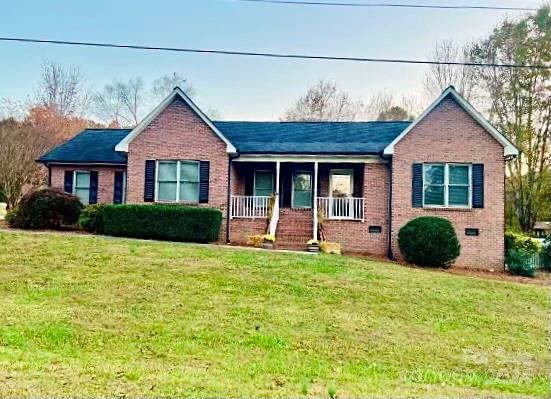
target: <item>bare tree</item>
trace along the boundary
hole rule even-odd
[[[127,83],[120,82],[116,85],[119,96],[122,103],[124,112],[123,114],[125,119],[130,123],[134,125],[138,124],[140,120],[141,111],[144,105],[144,81],[140,78],[129,79]]]
[[[46,107],[63,116],[74,116],[82,114],[85,111],[88,104],[88,96],[84,86],[83,78],[78,68],[73,66],[66,67],[62,65],[51,62],[44,62],[42,66],[41,78],[38,87],[35,92],[34,101],[35,105]]]
[[[12,119],[0,120],[0,184],[9,210],[17,205],[23,189],[25,185],[31,184],[40,176],[39,169],[36,159],[50,147],[49,137],[38,134],[29,124]]]
[[[195,90],[188,80],[175,71],[172,75],[165,75],[155,80],[152,85],[151,92],[153,96],[157,101],[161,101],[170,94],[175,87],[179,87],[181,89],[191,98],[195,97],[196,93]]]
[[[115,83],[106,85],[101,92],[97,92],[92,96],[93,112],[100,119],[108,124],[121,127],[122,123],[123,104],[116,86],[116,81]]]
[[[145,88],[143,80],[139,77],[130,79],[126,82],[115,80],[110,84],[106,85],[102,91],[97,93],[92,96],[94,114],[105,122],[119,126],[134,126],[138,124],[142,116],[142,112],[146,105],[145,92]]]
[[[358,99],[354,99],[347,93],[338,89],[336,83],[320,79],[316,84],[308,89],[305,95],[299,98],[291,108],[286,111],[284,115],[280,118],[283,121],[348,121],[355,120],[362,116],[364,112],[364,105],[362,101]]]
[[[429,100],[433,100],[440,95],[445,88],[452,85],[467,99],[472,100],[474,92],[475,84],[474,71],[472,67],[466,66],[444,65],[430,65],[425,74],[424,83],[424,90],[426,95]],[[450,40],[444,40],[436,43],[434,50],[430,57],[431,60],[443,62],[464,62],[469,60],[471,47],[469,44],[461,46]]]

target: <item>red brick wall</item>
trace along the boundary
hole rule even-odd
[[[265,234],[266,220],[262,218],[254,219],[235,218],[231,220],[230,227],[230,242],[233,244],[246,245],[248,236],[252,235],[256,235]]]
[[[88,166],[69,165],[65,166],[51,166],[51,187],[58,188],[62,190],[64,189],[64,175],[66,170],[73,170],[96,171],[98,172],[98,203],[113,203],[114,187],[114,175],[116,171],[125,171],[125,167],[105,166]]]
[[[382,163],[366,163],[364,170],[363,188],[364,204],[364,222],[358,221],[348,221],[326,220],[324,228],[328,242],[329,241],[340,243],[342,248],[346,252],[365,253],[377,255],[386,255],[387,251],[387,236],[388,232],[387,228],[388,188],[388,169],[386,164]],[[382,227],[382,233],[369,233],[369,225]]]
[[[397,244],[397,235],[400,228],[412,218],[420,216],[438,216],[447,218],[453,223],[462,246],[461,253],[455,264],[483,268],[502,268],[504,260],[504,167],[503,147],[451,99],[446,99],[396,145],[393,160],[393,218],[392,225],[393,251],[396,256],[401,256]],[[483,163],[485,167],[484,186],[485,195],[484,208],[463,210],[412,208],[411,199],[412,164],[425,162],[452,162]],[[480,229],[480,236],[464,236],[467,227]]]
[[[143,203],[144,191],[144,172],[146,160],[161,160],[165,159],[180,160],[199,160],[210,161],[209,202],[200,206],[215,207],[221,209],[226,219],[228,153],[225,144],[193,110],[182,100],[178,98],[160,114],[129,144],[128,161],[128,176],[127,203]],[[223,219],[220,238],[225,241],[225,231],[226,223]]]

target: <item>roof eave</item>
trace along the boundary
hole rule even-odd
[[[94,165],[115,166],[126,166],[127,162],[102,161],[86,160],[49,160],[39,159],[35,162],[42,163],[47,166],[48,165]]]

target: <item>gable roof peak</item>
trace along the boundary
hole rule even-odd
[[[235,147],[219,130],[213,123],[185,93],[182,89],[176,86],[168,96],[159,104],[135,127],[130,132],[127,136],[116,145],[115,150],[122,152],[128,152],[128,144],[135,139],[151,122],[173,102],[176,97],[180,97],[192,110],[196,115],[206,123],[209,127],[226,145],[226,149],[228,153],[236,153],[237,151]]]
[[[500,132],[482,115],[457,91],[453,85],[449,85],[440,95],[423,113],[385,148],[383,152],[384,155],[393,155],[395,145],[404,137],[420,122],[432,111],[450,95],[456,103],[477,122],[495,139],[504,147],[504,156],[508,158],[519,156],[519,150],[509,139]]]

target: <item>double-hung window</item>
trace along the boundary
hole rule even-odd
[[[273,172],[268,170],[256,170],[254,178],[254,196],[270,196],[274,191],[274,179]]]
[[[466,208],[471,207],[471,194],[472,190],[471,165],[467,164],[443,163],[434,163],[432,164],[424,164],[423,171],[423,206],[428,207],[461,207]]]
[[[90,198],[90,171],[75,171],[73,179],[73,192],[80,200],[83,205],[88,205]]]
[[[174,202],[199,203],[199,162],[195,161],[181,161],[158,161],[157,174],[157,201],[162,202]]]

